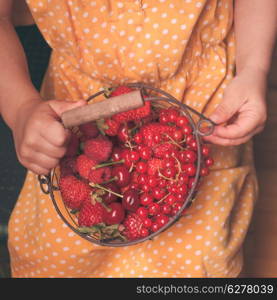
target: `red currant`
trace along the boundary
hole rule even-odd
[[[168,178],[174,178],[177,173],[177,171],[178,171],[176,167],[171,167],[169,168],[161,169],[161,174]]]
[[[151,187],[156,187],[158,183],[158,181],[157,177],[150,175],[148,177],[148,185]]]
[[[158,187],[154,187],[152,193],[154,198],[158,200],[162,199],[165,195],[166,191],[162,188]]]
[[[186,163],[184,162],[190,163],[194,163],[196,161],[197,157],[196,153],[194,151],[190,150],[183,150],[185,151],[180,151],[179,154],[178,159],[179,157],[180,162]]]
[[[158,224],[159,228],[160,228],[164,226],[169,222],[169,218],[165,215],[162,214],[156,217],[156,223]]]
[[[213,159],[209,157],[209,159],[208,157],[205,161],[206,166],[209,167],[213,165],[214,164],[214,160]]]
[[[179,117],[179,112],[175,109],[168,109],[167,115],[169,120],[169,122],[174,123],[176,122],[178,117]]]
[[[143,141],[143,135],[140,133],[136,133],[134,137],[133,138],[134,142],[137,144],[141,144]]]
[[[143,193],[142,195],[141,193],[140,199],[140,203],[145,206],[148,206],[153,203],[153,196],[152,196],[148,193]],[[149,212],[150,214],[150,211]]]
[[[167,180],[163,179],[160,179],[158,182],[158,186],[162,188],[167,186]]]
[[[159,225],[155,222],[154,222],[151,227],[151,231],[154,232],[158,231],[159,229]]]
[[[150,218],[147,218],[143,219],[143,226],[147,228],[150,228],[152,225],[152,220]]]
[[[192,129],[190,125],[188,124],[184,124],[186,125],[182,126],[183,133],[186,135],[190,135],[192,133]]]
[[[188,143],[187,141],[187,145],[189,149],[194,150],[196,151],[197,149],[197,141],[195,139],[191,139]]]
[[[171,205],[170,205],[166,203],[161,206],[161,211],[162,213],[167,215],[171,213],[172,209]]]
[[[146,228],[141,228],[140,232],[140,236],[143,237],[147,237],[149,234],[149,230]]]
[[[139,207],[136,212],[137,215],[141,217],[141,219],[146,220],[144,219],[148,219],[147,216],[148,216],[148,212],[147,208],[143,207]]]
[[[167,124],[169,121],[168,115],[165,113],[161,113],[159,117],[159,122],[162,124]]]
[[[144,162],[143,161],[139,161],[136,165],[136,168],[137,172],[142,173],[146,173],[147,169],[147,164]]]
[[[189,164],[191,163],[182,165],[182,171],[186,174],[191,177],[195,175],[196,173],[196,168],[194,164]]]
[[[185,199],[185,195],[180,193],[176,193],[175,195],[177,200],[177,202],[184,202]]]
[[[178,180],[180,184],[187,184],[189,180],[189,176],[183,173],[182,172],[179,176]]]
[[[161,135],[159,134],[154,134],[153,137],[153,141],[157,144],[161,142]]]
[[[180,127],[183,127],[189,123],[189,120],[184,116],[179,116],[176,121],[176,125]]]
[[[144,146],[140,148],[139,153],[141,158],[145,160],[149,160],[151,158],[152,154],[152,149],[150,147]]]
[[[183,137],[183,132],[179,129],[175,129],[173,133],[172,134],[172,138],[177,142],[178,142],[182,141]]]
[[[201,167],[200,174],[201,176],[205,176],[209,175],[209,169],[207,167],[203,167],[202,169]]]
[[[156,215],[160,212],[160,208],[159,204],[158,204],[154,202],[150,204],[149,205],[148,207],[149,215]]]
[[[170,195],[165,198],[164,202],[171,206],[178,201],[177,200],[177,199],[175,195],[170,194]]]
[[[182,195],[186,195],[187,193],[187,186],[183,184],[177,187],[177,193]]]
[[[210,154],[210,149],[207,145],[203,145],[202,148],[202,155],[206,157],[208,157]]]

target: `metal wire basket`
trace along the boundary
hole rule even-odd
[[[66,206],[62,201],[57,201],[56,193],[59,193],[58,182],[58,177],[59,175],[55,168],[48,176],[40,175],[38,177],[41,189],[43,193],[49,195],[58,214],[66,225],[79,236],[95,244],[106,246],[119,247],[132,245],[153,239],[157,235],[166,230],[179,219],[184,209],[187,209],[192,203],[196,194],[196,187],[199,183],[202,154],[201,150],[202,146],[202,137],[211,134],[216,124],[207,117],[181,102],[168,93],[160,89],[140,83],[127,84],[128,87],[140,91],[145,101],[151,101],[151,103],[158,103],[159,105],[172,106],[178,108],[182,114],[186,116],[193,131],[192,133],[197,143],[197,151],[196,171],[193,184],[181,208],[176,215],[171,218],[167,224],[158,230],[145,237],[135,240],[127,241],[123,241],[116,238],[106,239],[97,239],[87,233],[80,232],[78,225],[74,217]],[[87,98],[88,102],[105,93],[105,89]]]

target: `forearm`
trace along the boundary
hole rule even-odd
[[[0,95],[0,112],[8,126],[12,128],[18,112],[23,106],[35,101],[39,101],[40,97],[38,92],[32,84],[29,75],[25,55],[19,40],[13,27],[8,18],[0,18]]]
[[[238,73],[247,66],[254,69],[258,69],[267,74],[270,67],[271,58],[277,30],[277,0],[235,0],[235,26],[236,48],[236,65]]]

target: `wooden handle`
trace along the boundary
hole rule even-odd
[[[136,90],[136,91],[125,94],[118,96],[109,98],[106,100],[99,102],[76,108],[62,113],[61,118],[63,124],[65,128],[69,128],[75,126],[87,123],[91,121],[95,121],[99,119],[106,118],[118,113],[130,110],[135,109],[144,105],[144,101],[140,90]]]

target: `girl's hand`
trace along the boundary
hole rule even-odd
[[[17,155],[20,163],[30,170],[37,174],[44,175],[48,174],[58,163],[60,158],[64,156],[68,139],[70,136],[70,131],[65,129],[59,119],[60,116],[63,112],[86,104],[85,101],[72,102],[55,100],[47,101],[36,100],[23,105],[16,116],[16,119],[12,128]]]
[[[224,146],[229,146],[238,145],[246,142],[254,135],[263,130],[266,119],[266,102],[265,100],[267,76],[263,71],[253,67],[247,67],[240,72],[231,82],[225,91],[223,100],[209,118],[217,124],[212,135],[205,137],[205,140],[212,143]]]

